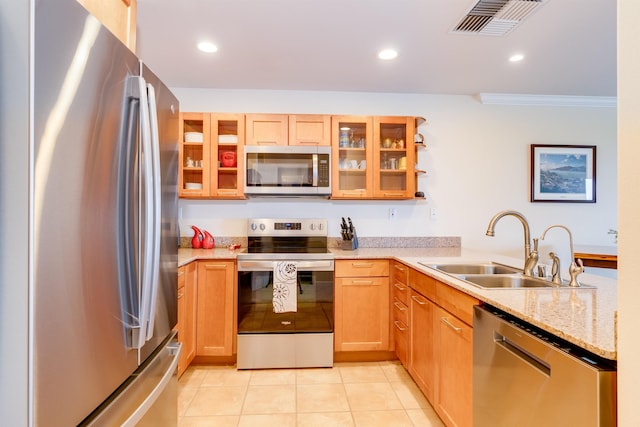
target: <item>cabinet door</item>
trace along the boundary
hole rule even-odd
[[[217,114],[211,114],[211,157],[210,161],[211,169],[211,195],[217,198],[244,199],[244,156],[245,128],[245,116],[241,114]]]
[[[409,363],[409,371],[416,383],[430,401],[433,401],[434,393],[435,357],[434,344],[434,330],[433,323],[436,309],[436,305],[424,296],[412,290],[410,294],[410,339],[409,346],[410,350]]]
[[[96,17],[123,43],[128,46],[131,51],[136,52],[136,29],[137,7],[137,0],[78,0],[88,11]]]
[[[473,360],[473,331],[471,327],[438,306],[435,314],[434,325],[436,329],[436,347],[438,351],[436,377],[435,409],[448,426],[472,426]]]
[[[186,198],[204,198],[210,196],[210,115],[203,113],[181,113],[180,128],[181,142],[179,146],[179,197]]]
[[[348,278],[336,278],[335,291],[335,351],[369,351],[380,350],[385,351],[389,350],[389,277],[350,277]]]
[[[185,356],[187,368],[195,356],[196,351],[197,293],[197,262],[192,262],[183,267],[185,274],[184,297],[184,309],[185,313],[182,330],[184,338],[182,351]]]
[[[177,331],[177,339],[183,346],[183,350],[178,361],[178,376],[182,375],[188,365],[186,352],[184,352],[186,329],[186,309],[185,286],[186,277],[185,274],[185,267],[181,267],[178,269],[177,298],[177,323],[175,328]]]
[[[211,260],[198,262],[197,281],[198,285],[197,294],[197,325],[196,340],[197,346],[196,355],[201,356],[231,356],[233,351],[233,340],[235,336],[234,309],[233,305],[235,284],[236,284],[234,262],[230,261]]]
[[[372,118],[363,116],[332,116],[332,139],[332,198],[352,199],[371,198],[373,194],[373,156],[372,152],[373,146]]]
[[[327,115],[289,115],[289,145],[320,146],[327,146],[331,145],[331,118]]]
[[[288,115],[266,114],[246,114],[246,145],[288,145]]]
[[[415,175],[415,148],[414,144],[415,122],[414,117],[374,117],[373,121],[374,133],[374,185],[373,194],[375,198],[394,199],[406,199],[414,197],[416,176]]]

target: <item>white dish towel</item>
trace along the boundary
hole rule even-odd
[[[297,312],[297,263],[289,261],[274,261],[273,278],[273,311],[276,313],[293,312]]]

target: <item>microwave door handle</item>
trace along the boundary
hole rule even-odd
[[[312,158],[312,166],[313,164],[312,173],[312,187],[317,187],[318,185],[318,155],[313,153]]]

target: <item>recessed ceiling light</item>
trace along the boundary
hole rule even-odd
[[[210,42],[202,42],[198,43],[197,48],[201,51],[207,53],[213,53],[217,51],[218,50],[217,46]]]
[[[380,51],[378,54],[378,58],[384,60],[390,60],[395,58],[398,56],[398,52],[392,49],[387,49]]]
[[[524,55],[522,54],[515,54],[509,57],[509,59],[510,62],[519,62],[523,60],[524,59]]]

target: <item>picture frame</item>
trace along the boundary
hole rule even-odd
[[[532,202],[596,203],[596,146],[580,145],[555,145],[531,144],[531,187],[530,198]]]

